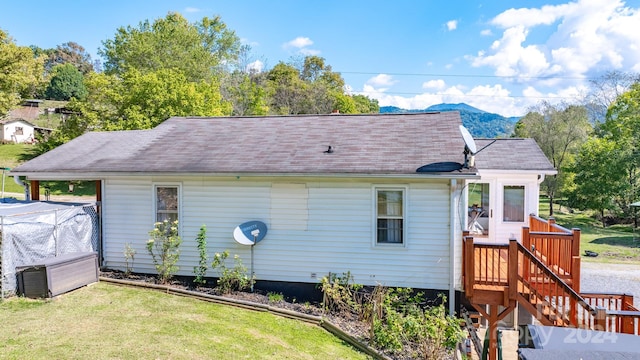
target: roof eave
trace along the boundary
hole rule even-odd
[[[360,179],[369,178],[422,179],[476,179],[480,177],[475,173],[405,173],[390,174],[388,173],[250,173],[242,172],[226,173],[212,172],[194,173],[158,172],[35,172],[21,171],[15,172],[11,171],[8,176],[23,176],[30,180],[92,180],[116,177],[228,177],[242,177],[261,178],[272,177],[295,178],[311,177],[316,178],[334,178],[339,179],[356,178]]]

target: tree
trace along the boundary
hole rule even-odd
[[[560,104],[562,105],[553,105],[547,102],[541,102],[538,107],[523,117],[516,125],[515,137],[529,137],[535,139],[544,153],[558,171],[557,175],[547,177],[541,185],[542,190],[550,197],[550,216],[553,216],[553,201],[559,195],[566,182],[565,166],[569,163],[582,144],[587,138],[592,129],[588,121],[586,109],[582,106]]]
[[[606,73],[599,78],[590,80],[590,90],[585,99],[585,106],[588,110],[590,121],[595,125],[599,124],[605,121],[609,106],[621,95],[629,89],[632,84],[640,81],[640,74],[627,72],[622,72],[613,70]]]
[[[0,117],[5,115],[9,110],[19,104],[22,99],[32,97],[43,85],[43,69],[44,57],[34,57],[33,52],[29,47],[23,47],[17,46],[9,35],[0,29]]]
[[[82,74],[72,63],[66,63],[64,64],[56,65],[52,70],[50,82],[46,89],[45,94],[46,98],[55,100],[66,101],[70,100],[72,98],[83,99],[88,93],[83,81],[84,79]]]
[[[600,135],[604,138],[616,143],[618,151],[618,157],[617,161],[622,162],[620,167],[623,174],[623,183],[621,186],[620,192],[616,198],[619,206],[623,212],[624,216],[629,217],[632,212],[629,204],[640,198],[640,187],[638,183],[640,179],[640,83],[636,82],[635,84],[631,85],[629,90],[618,96],[608,109],[607,115],[605,123],[600,126]]]
[[[93,63],[90,54],[80,45],[74,42],[68,42],[60,45],[48,52],[48,58],[45,64],[45,69],[50,72],[56,65],[63,64],[72,64],[78,71],[84,75],[88,74],[90,72],[94,71]]]
[[[614,198],[621,192],[624,174],[623,168],[624,164],[619,155],[616,143],[605,138],[592,137],[582,146],[574,163],[568,168],[574,175],[574,185],[568,196],[570,205],[579,209],[593,209],[599,212],[603,227],[606,226],[605,210],[612,210],[615,206]]]
[[[380,111],[379,104],[377,99],[372,99],[364,95],[360,95],[351,95],[355,103],[357,113],[379,113]]]
[[[245,73],[239,71],[235,71],[223,77],[222,95],[225,100],[229,101],[232,105],[232,115],[237,116],[252,116],[267,115],[269,111],[268,100],[268,96],[264,86],[261,86],[260,82],[261,76],[258,74]]]
[[[140,23],[137,28],[129,26],[119,28],[116,33],[115,38],[104,41],[99,53],[105,59],[104,70],[107,74],[122,74],[132,68],[144,74],[164,69],[173,69],[181,71],[186,77],[188,81],[210,80],[221,67],[237,58],[240,48],[240,40],[233,31],[227,29],[226,24],[218,17],[210,18],[204,17],[201,21],[191,24],[184,17],[177,13],[169,13],[164,19],[156,19],[153,23],[146,20]]]

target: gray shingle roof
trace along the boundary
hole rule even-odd
[[[173,118],[150,130],[87,133],[14,169],[12,173],[33,176],[42,173],[78,174],[87,173],[112,173],[239,174],[396,174],[416,174],[416,169],[427,164],[446,161],[463,162],[464,143],[458,129],[461,120],[458,112],[441,113],[350,115],[320,115],[252,117]],[[535,143],[523,142],[523,149],[530,153],[539,150]],[[330,145],[333,153],[325,153]]]
[[[475,157],[475,164],[478,169],[485,170],[529,170],[547,173],[556,171],[552,165],[534,140],[529,138],[525,139],[519,138],[506,138],[502,139],[476,139],[475,141],[479,151]]]

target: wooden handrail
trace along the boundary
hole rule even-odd
[[[530,251],[515,240],[511,240],[516,243],[519,256],[522,260],[518,269],[518,276],[520,281],[529,285],[536,284],[541,284],[539,293],[544,297],[548,297],[551,304],[551,298],[555,298],[555,310],[557,314],[566,314],[569,316],[568,320],[573,326],[580,327],[588,324],[597,326],[599,321],[597,309],[588,303],[576,292]],[[525,273],[525,269],[530,270]]]

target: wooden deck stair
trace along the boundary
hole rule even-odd
[[[580,262],[579,249],[580,233],[578,229],[568,230],[557,225],[553,220],[547,221],[532,215],[529,219],[530,227],[523,228],[522,242],[510,238],[509,244],[496,244],[476,243],[468,232],[464,232],[463,261],[463,283],[466,296],[477,311],[489,321],[490,340],[489,359],[495,359],[497,355],[497,322],[503,318],[519,304],[532,314],[542,324],[552,326],[572,327],[640,335],[640,311],[633,306],[633,296],[614,294],[580,294]],[[499,312],[499,306],[505,308]]]

